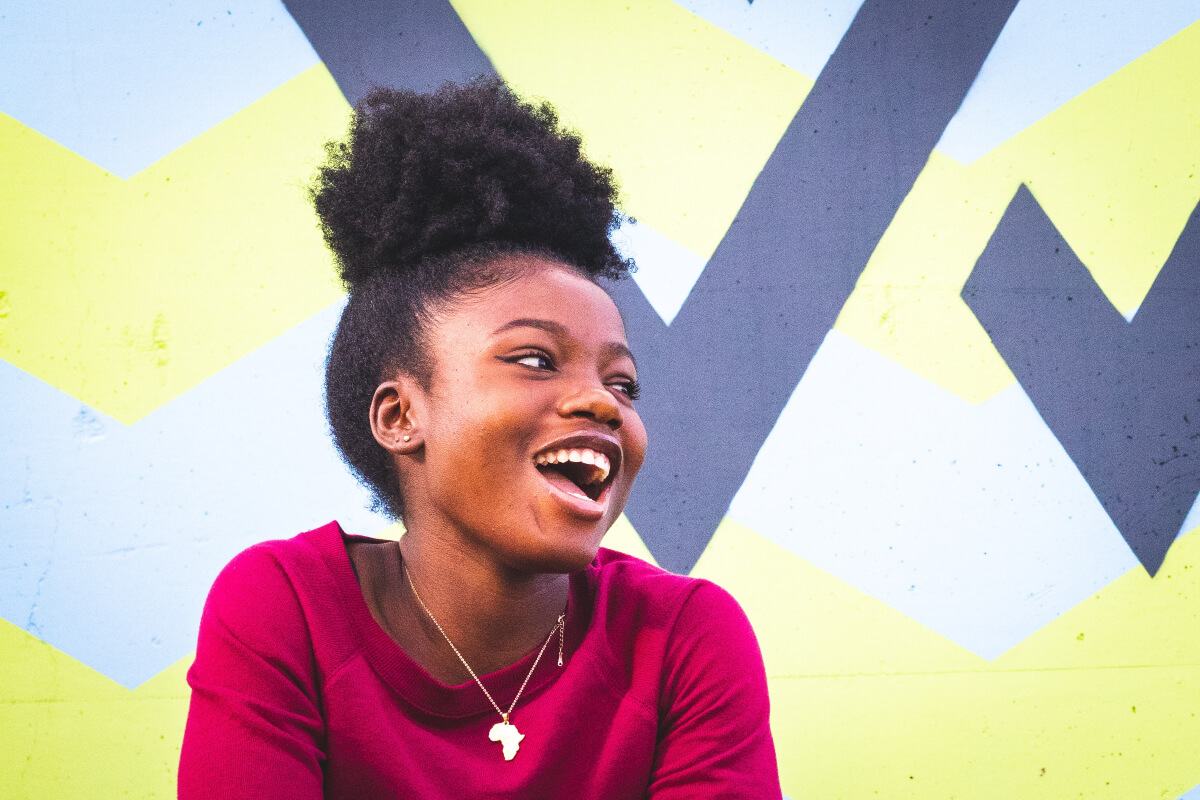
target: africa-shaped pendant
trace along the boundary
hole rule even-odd
[[[507,721],[507,714],[505,720],[494,725],[490,730],[489,739],[494,742],[500,742],[502,746],[504,759],[511,762],[519,748],[519,744],[525,737],[516,727]]]

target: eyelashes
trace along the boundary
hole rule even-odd
[[[641,384],[635,379],[624,382],[615,385],[621,388],[631,401],[637,401],[641,394]]]

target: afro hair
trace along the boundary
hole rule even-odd
[[[325,144],[326,157],[308,189],[349,298],[330,347],[326,371],[326,412],[336,446],[353,473],[375,494],[375,508],[402,519],[404,503],[391,454],[374,441],[368,414],[376,387],[401,371],[427,383],[431,375],[421,333],[436,307],[474,290],[512,279],[512,256],[533,255],[558,261],[592,279],[624,277],[634,266],[614,249],[609,236],[623,218],[616,207],[617,187],[611,170],[586,160],[579,136],[563,129],[551,105],[522,102],[500,79],[480,78],[464,85],[447,84],[431,94],[381,88],[373,90],[356,107],[346,139]]]

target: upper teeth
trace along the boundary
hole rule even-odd
[[[590,479],[588,483],[600,483],[607,479],[611,469],[610,461],[606,455],[588,448],[578,449],[560,449],[556,451],[550,451],[536,455],[536,463],[540,466],[549,464],[573,462],[594,465],[597,469]]]

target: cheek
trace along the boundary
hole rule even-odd
[[[484,402],[477,396],[457,404],[447,403],[434,432],[436,439],[436,463],[431,463],[443,492],[454,495],[470,495],[475,498],[506,491],[517,471],[522,467],[529,451],[528,434],[522,422],[527,417],[516,398],[490,397],[491,402]]]
[[[640,418],[635,412],[625,419],[621,429],[626,431],[623,446],[629,471],[629,479],[632,480],[643,463],[648,442],[646,430]]]

